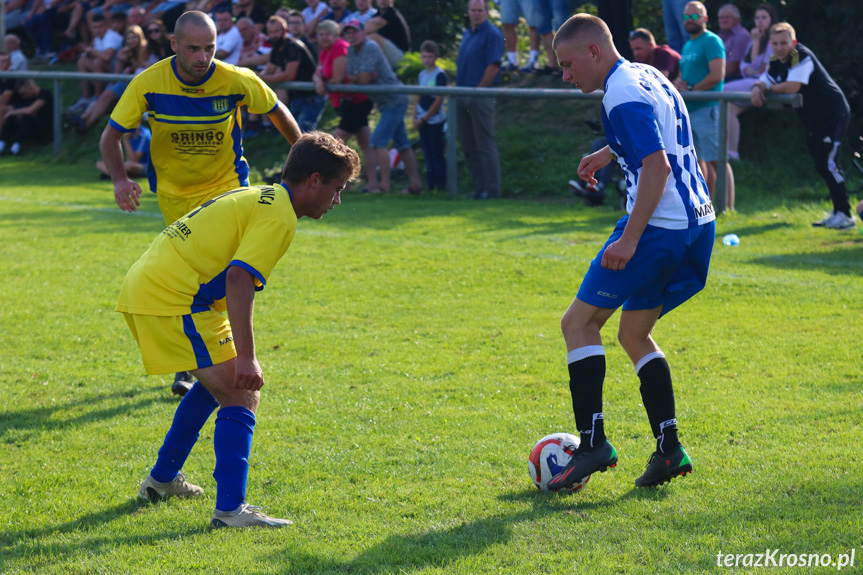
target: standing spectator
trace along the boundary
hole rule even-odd
[[[232,0],[232,13],[237,22],[241,18],[250,18],[259,32],[264,33],[269,16],[267,10],[261,5],[256,3],[255,0]]]
[[[364,26],[368,21],[379,12],[372,5],[372,0],[355,0],[356,11],[353,14],[353,18],[358,19]]]
[[[299,128],[290,113],[271,90],[252,71],[227,65],[214,58],[216,39],[215,25],[208,15],[198,11],[189,11],[179,17],[171,43],[176,55],[151,66],[132,80],[114,110],[100,140],[100,151],[113,181],[115,201],[123,211],[134,212],[140,204],[141,188],[126,176],[120,142],[122,134],[135,130],[143,113],[150,112],[153,141],[151,152],[150,189],[157,194],[160,209],[167,224],[174,222],[195,207],[231,189],[248,185],[249,166],[243,155],[243,144],[239,128],[240,104],[244,104],[251,113],[266,113],[291,145],[300,137]],[[194,381],[187,372],[178,372],[172,385],[172,393],[183,395],[191,388]],[[207,292],[201,296],[219,305],[225,293]]]
[[[559,67],[552,45],[553,35],[570,16],[570,0],[534,0],[535,10],[539,11],[537,31],[548,56],[548,63],[542,72],[549,73],[554,76],[561,76],[562,72]]]
[[[537,21],[541,14],[536,5],[538,0],[500,0],[500,16],[502,25],[506,59],[502,66],[502,71],[509,72],[519,70],[519,61],[518,48],[519,42],[517,29],[520,17],[524,17],[529,30],[529,56],[527,61],[520,71],[527,73],[535,73],[537,69],[537,61],[539,53],[539,38],[537,34]]]
[[[78,62],[78,71],[84,73],[106,73],[111,72],[117,52],[122,48],[124,37],[108,27],[104,15],[94,15],[90,27],[93,38],[92,44],[82,49]],[[81,82],[82,95],[70,111],[80,113],[84,111],[91,103],[95,103],[104,88],[103,82],[85,80]]]
[[[664,27],[667,44],[676,52],[680,54],[688,37],[684,24],[683,15],[688,0],[662,0],[662,6]]]
[[[370,146],[374,150],[380,173],[379,191],[389,192],[391,188],[390,175],[390,165],[387,147],[391,140],[394,148],[401,156],[410,183],[403,193],[418,194],[422,192],[422,184],[418,173],[416,159],[408,137],[404,120],[409,103],[409,97],[405,94],[374,93],[369,96],[380,112],[380,117],[370,140]],[[347,57],[347,78],[351,84],[401,86],[402,82],[398,80],[379,46],[366,38],[363,26],[358,20],[352,19],[343,26],[343,35],[350,45]],[[374,191],[377,181],[370,181],[370,191]]]
[[[382,50],[386,58],[393,70],[398,70],[398,65],[410,49],[410,32],[408,24],[401,13],[394,6],[394,0],[377,0],[379,13],[366,22],[367,28],[365,32],[371,40],[375,41]]]
[[[215,57],[220,60],[228,64],[237,65],[243,48],[243,39],[229,11],[218,11],[215,19],[218,32],[216,43],[217,48]]]
[[[700,1],[691,1],[686,6],[684,13],[685,25],[691,39],[685,44],[680,63],[681,77],[673,83],[679,91],[722,91],[725,73],[725,49],[721,39],[715,34],[707,30],[707,11]],[[719,117],[718,100],[704,102],[687,102],[693,135],[693,143],[712,198],[717,178],[719,151]],[[734,184],[731,166],[726,163],[728,177],[727,194],[727,209],[734,210]]]
[[[10,108],[6,109],[0,134],[0,155],[5,152],[9,143],[8,151],[14,155],[18,155],[22,149],[22,144],[31,141],[38,144],[43,144],[51,141],[53,130],[53,98],[50,91],[39,88],[31,78],[17,80],[15,91],[10,100]]]
[[[236,25],[243,39],[243,45],[238,66],[245,67],[258,71],[263,70],[269,60],[269,54],[270,48],[263,49],[268,40],[266,35],[258,31],[258,29],[250,17],[242,17],[237,19]]]
[[[767,70],[751,90],[751,101],[755,107],[763,106],[766,91],[782,94],[802,94],[804,104],[796,110],[804,125],[806,132],[806,144],[819,174],[827,184],[834,210],[826,219],[813,224],[813,226],[841,230],[857,227],[850,213],[850,204],[845,180],[837,159],[842,141],[850,120],[850,108],[844,94],[811,50],[797,42],[795,30],[789,23],[777,23],[770,30],[770,39],[774,55]]]
[[[446,118],[443,107],[444,96],[422,95],[418,100],[415,111],[413,126],[419,133],[424,156],[427,175],[427,185],[429,190],[446,188],[446,173],[444,123]],[[425,68],[418,74],[418,86],[447,86],[447,81],[446,73],[436,64],[439,53],[438,45],[430,40],[426,40],[420,47],[421,59]]]
[[[719,30],[718,35],[724,42],[726,53],[726,65],[725,80],[727,81],[741,78],[741,65],[749,49],[752,38],[750,32],[741,25],[741,16],[738,8],[732,4],[725,4],[718,10]]]
[[[10,71],[27,71],[27,59],[21,49],[21,44],[20,37],[15,34],[11,33],[6,35],[5,40],[5,51],[9,54],[10,60]]]
[[[501,192],[501,170],[498,150],[495,138],[495,99],[471,96],[457,98],[457,132],[473,179],[474,191],[472,195],[473,199],[490,199],[499,197]],[[465,31],[458,51],[456,86],[483,88],[498,84],[500,65],[504,50],[502,33],[488,21],[488,9],[485,0],[469,0],[468,7],[470,25]]]
[[[329,92],[330,103],[339,113],[339,123],[334,133],[335,136],[344,142],[355,136],[359,147],[362,151],[367,183],[377,182],[377,163],[374,152],[370,146],[369,116],[373,108],[373,103],[365,93],[345,93]],[[320,50],[319,66],[313,78],[318,96],[326,96],[328,92],[327,83],[340,84],[347,83],[347,54],[350,46],[345,40],[339,37],[340,27],[335,21],[321,22],[318,28],[318,37]],[[374,191],[380,191],[378,186]]]
[[[647,64],[661,71],[665,77],[672,81],[676,80],[680,74],[680,65],[681,55],[667,45],[657,46],[655,39],[651,31],[644,28],[637,28],[630,33],[629,40],[634,60],[639,63]]]
[[[353,17],[353,13],[347,9],[347,0],[329,0],[329,5],[330,9],[322,16],[320,21],[328,20],[332,20],[341,25]]]
[[[316,62],[306,46],[299,41],[287,36],[287,23],[281,17],[271,16],[267,23],[267,35],[272,49],[269,54],[269,61],[264,71],[259,73],[260,78],[269,85],[284,82],[311,82],[316,69]],[[315,93],[297,92],[290,93],[280,87],[276,92],[282,102],[288,105],[301,130],[305,132],[315,129],[319,116],[326,101]]]
[[[56,54],[53,49],[53,29],[58,11],[61,6],[68,3],[68,0],[33,0],[29,13],[24,17],[23,24],[29,37],[36,47],[35,58],[53,58]]]
[[[773,5],[765,3],[760,5],[755,12],[755,27],[750,31],[752,39],[746,56],[741,65],[742,78],[724,83],[724,91],[730,91],[749,92],[758,79],[766,70],[772,55],[772,48],[769,41],[769,28],[779,20],[778,13]],[[728,104],[727,129],[727,140],[728,156],[730,160],[739,160],[740,114],[750,107],[748,103],[735,102]]]
[[[622,55],[626,60],[632,60],[632,55],[628,41],[630,31],[633,29],[632,0],[596,0],[598,15],[607,25],[611,32],[615,47]]]
[[[547,483],[550,490],[557,491],[617,464],[618,454],[605,435],[603,404],[603,388],[606,375],[606,355],[600,332],[617,309],[621,308],[617,337],[641,383],[640,392],[656,447],[643,474],[635,480],[635,487],[654,487],[693,471],[692,461],[679,440],[673,385],[668,362],[652,333],[659,319],[690,299],[705,286],[715,237],[715,214],[689,142],[685,108],[680,95],[663,76],[644,66],[623,61],[613,44],[610,32],[601,20],[586,14],[575,14],[555,35],[554,46],[563,70],[563,79],[587,93],[603,89],[602,118],[610,145],[582,159],[577,170],[582,179],[593,184],[595,172],[616,160],[627,174],[627,215],[620,219],[606,243],[591,262],[576,296],[560,322],[566,346],[572,408],[581,443],[566,466]]]

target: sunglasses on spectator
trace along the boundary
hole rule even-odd
[[[649,37],[648,36],[645,32],[635,30],[637,31],[632,31],[629,35],[629,40],[642,39],[648,41],[649,41]]]
[[[683,20],[685,21],[689,20],[698,22],[697,21],[701,18],[701,14],[693,14],[687,15],[689,14],[684,14],[683,16]]]

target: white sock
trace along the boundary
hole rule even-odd
[[[0,154],[2,154],[6,147],[6,142],[1,140],[0,141]]]
[[[11,145],[10,150],[10,151],[13,155],[17,155],[20,151],[21,147],[20,143],[16,142]]]
[[[529,62],[534,63],[536,62],[538,57],[539,51],[537,50],[530,50],[529,57]]]
[[[513,64],[514,65],[516,65],[518,61],[518,57],[517,52],[513,51],[511,52],[506,52],[506,56],[509,62]]]

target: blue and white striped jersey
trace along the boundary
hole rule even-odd
[[[635,201],[643,158],[664,148],[672,169],[662,197],[648,224],[667,229],[685,229],[714,221],[715,215],[705,180],[698,166],[687,110],[681,96],[661,72],[648,65],[633,63],[620,59],[603,82],[605,93],[602,104],[602,118],[611,151],[616,155],[626,177],[627,195],[627,212],[631,213]]]

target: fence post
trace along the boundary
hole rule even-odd
[[[716,183],[714,191],[714,196],[713,200],[715,212],[718,214],[726,210],[727,204],[727,164],[728,160],[727,147],[727,132],[728,100],[719,100],[719,144],[718,148],[719,154],[717,165]]]
[[[54,78],[53,83],[54,100],[53,105],[53,114],[54,118],[53,125],[53,153],[55,157],[60,156],[62,149],[62,80]]]
[[[453,197],[457,195],[457,116],[456,110],[457,98],[451,96],[447,98],[447,121],[446,132],[447,192],[448,196]]]

